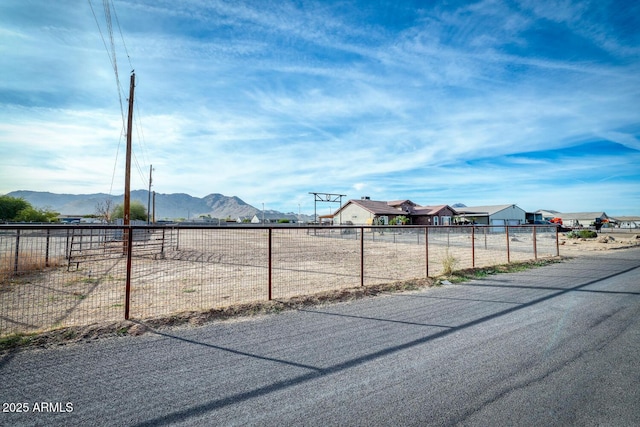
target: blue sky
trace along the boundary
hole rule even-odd
[[[410,199],[421,205],[464,203],[468,205],[517,204],[525,210],[552,209],[565,212],[604,211],[611,215],[640,215],[640,3],[633,1],[469,1],[217,1],[132,0],[112,2],[111,17],[120,89],[112,65],[111,45],[102,1],[3,0],[0,4],[0,193],[21,190],[84,194],[97,192],[123,194],[125,141],[123,128],[131,69],[136,71],[133,190],[147,188],[150,163],[154,168],[153,190],[160,193],[186,193],[200,197],[213,193],[237,196],[253,206],[289,212],[313,212],[313,191],[384,200]]]

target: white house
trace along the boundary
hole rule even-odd
[[[557,215],[562,219],[564,225],[568,227],[588,227],[595,223],[598,218],[602,223],[611,222],[616,222],[611,218],[604,212],[581,212],[577,213],[561,213]]]
[[[520,225],[526,223],[526,212],[515,204],[507,205],[478,206],[466,207],[457,207],[455,208],[458,213],[460,218],[481,225],[493,225],[497,226],[508,225]]]
[[[636,229],[640,228],[640,217],[623,216],[621,217],[617,217],[615,218],[620,229]]]

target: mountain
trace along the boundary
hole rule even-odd
[[[230,197],[219,194],[210,194],[202,198],[195,197],[182,193],[166,194],[156,193],[155,204],[155,220],[187,218],[194,219],[204,215],[213,218],[251,218],[255,215],[262,219],[262,211],[246,203],[238,197]],[[64,215],[74,215],[83,216],[97,213],[97,206],[110,199],[113,206],[123,203],[123,195],[114,196],[102,193],[78,195],[70,194],[58,194],[47,192],[23,191],[15,191],[7,194],[9,196],[24,199],[34,207],[52,210]],[[146,207],[148,203],[149,192],[145,190],[136,190],[131,192],[131,201],[139,201]],[[296,219],[297,215],[293,214],[286,214],[275,211],[265,211],[265,219],[276,219],[283,218]],[[302,220],[308,220],[311,218],[304,215]]]

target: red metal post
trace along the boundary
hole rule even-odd
[[[271,301],[272,299],[272,228],[269,228],[268,231],[268,300]]]
[[[428,232],[429,228],[425,226],[425,249],[426,269],[426,278],[430,277],[429,276],[429,245]]]
[[[133,233],[130,227],[127,227],[127,234],[126,232],[127,240],[126,242],[127,246],[127,262],[126,273],[125,296],[125,320],[129,320],[130,314],[130,296],[131,290],[132,256],[132,251]],[[123,235],[125,230],[123,228]]]
[[[507,260],[509,264],[510,262],[510,252],[509,233],[509,226],[507,225],[505,226],[506,232],[506,240],[507,256]]]
[[[361,284],[359,285],[364,286],[364,227],[360,227],[360,280]],[[374,233],[374,229],[371,229],[372,233]]]

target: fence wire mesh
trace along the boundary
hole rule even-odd
[[[54,226],[20,226],[2,225],[0,229],[0,335],[123,320],[126,314],[135,319],[166,317],[179,312],[196,312],[238,304],[286,298],[339,289],[441,275],[449,266],[457,269],[486,266],[558,255],[556,227],[535,226],[484,227],[446,226],[424,227],[293,227],[258,227]]]

